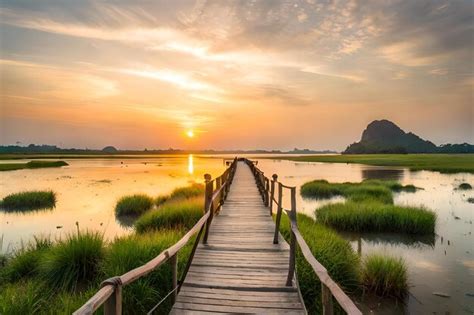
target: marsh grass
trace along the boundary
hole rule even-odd
[[[193,184],[189,186],[177,188],[171,193],[170,198],[172,200],[183,199],[201,196],[205,195],[204,194],[204,185],[196,183]]]
[[[115,210],[116,215],[120,216],[121,215],[140,215],[144,213],[153,207],[154,202],[152,198],[144,194],[134,194],[136,195],[125,196],[120,199],[119,200],[116,205]]]
[[[105,258],[101,267],[102,272],[106,278],[122,274],[139,266],[144,264],[158,255],[164,250],[174,244],[184,235],[185,231],[174,229],[172,230],[162,230],[158,232],[152,232],[144,234],[134,234],[129,236],[116,239],[107,249]],[[124,287],[124,312],[128,314],[144,314],[171,290],[171,271],[169,263],[166,263],[145,277],[136,281],[133,283]],[[182,271],[190,251],[191,242],[178,253],[178,269]],[[168,299],[164,304],[165,309],[169,310],[170,304]]]
[[[5,278],[12,282],[18,281],[26,278],[30,278],[38,275],[39,271],[38,267],[42,256],[52,245],[52,240],[48,237],[38,236],[34,236],[33,240],[16,251],[11,258],[2,273]]]
[[[407,207],[381,203],[377,199],[371,200],[366,199],[364,202],[357,202],[349,201],[342,203],[329,204],[317,209],[315,213],[317,220],[322,223],[344,231],[365,232],[401,232],[411,234],[433,234],[435,230],[436,218],[435,213],[422,207]]]
[[[405,263],[402,258],[397,258],[377,253],[373,253],[365,257],[362,268],[362,282],[366,290],[367,290],[383,297],[388,297],[403,298],[407,295],[408,291],[407,268]]]
[[[45,314],[44,309],[47,305],[51,289],[46,286],[41,282],[36,280],[30,280],[22,282],[6,284],[0,287],[0,314],[5,315],[30,314]]]
[[[472,186],[468,183],[462,183],[456,188],[459,190],[471,190],[472,188]]]
[[[0,207],[7,211],[22,211],[42,209],[53,208],[56,203],[56,194],[52,191],[27,191],[11,194],[5,197],[0,204]]]
[[[187,230],[193,227],[202,216],[203,214],[203,197],[194,197],[188,199],[169,201],[161,205],[160,209],[149,211],[140,217],[135,223],[135,228],[137,232],[142,233],[153,230],[172,229],[183,229]]]
[[[281,159],[299,161],[315,162],[338,163],[354,163],[379,166],[407,167],[412,171],[424,170],[437,171],[443,173],[458,173],[463,172],[474,173],[474,159],[472,154],[356,154],[354,155],[344,154],[342,155],[326,155],[310,156],[288,157],[280,157]]]
[[[352,293],[356,291],[359,285],[359,267],[360,263],[358,255],[354,251],[348,242],[331,229],[302,214],[298,214],[297,219],[299,229],[314,256],[322,265],[326,267],[331,277],[347,292]],[[317,314],[321,313],[321,290],[320,283],[311,266],[307,262],[298,248],[297,255],[297,269],[299,285],[307,308],[310,314]],[[289,221],[287,216],[283,215],[281,219],[280,231],[288,242],[290,234]]]
[[[23,169],[35,169],[39,168],[60,167],[65,166],[69,165],[69,164],[63,161],[44,161],[34,160],[36,161],[32,161],[25,163],[0,163],[0,171],[9,171]]]
[[[410,192],[415,192],[417,188],[412,185],[408,185],[404,186],[395,181],[373,180],[365,180],[359,183],[330,183],[325,180],[315,180],[304,184],[301,186],[301,195],[306,198],[325,199],[337,196],[342,196],[353,201],[362,201],[366,199],[375,199],[381,202],[389,204],[393,203],[393,192],[399,192],[403,191]]]
[[[43,254],[40,260],[39,267],[42,278],[53,287],[65,290],[73,290],[82,288],[98,275],[99,271],[99,266],[104,256],[104,244],[103,235],[96,232],[87,231],[83,232],[79,232],[67,235],[65,239],[60,241]]]

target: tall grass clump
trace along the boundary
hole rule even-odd
[[[115,211],[116,215],[138,215],[142,214],[152,208],[154,202],[152,198],[144,194],[134,194],[136,195],[125,196],[120,199],[116,204]]]
[[[35,277],[39,274],[39,268],[38,268],[41,258],[47,250],[51,249],[52,242],[49,238],[36,236],[31,242],[18,249],[12,256],[5,267],[2,273],[7,280],[11,282],[15,282],[23,279]]]
[[[182,187],[174,189],[170,196],[170,200],[183,199],[195,197],[202,196],[204,195],[204,184],[195,183],[189,186],[183,187]]]
[[[402,192],[400,191],[412,192],[416,191],[416,187],[412,185],[407,185],[405,186],[395,181],[388,180],[365,180],[359,183],[330,183],[325,180],[315,180],[303,184],[301,188],[301,195],[306,198],[325,199],[337,196],[342,196],[350,200],[361,202],[366,199],[376,199],[381,202],[386,203],[393,203],[393,192]]]
[[[87,231],[83,232],[79,232],[67,235],[65,239],[60,241],[43,255],[40,262],[40,272],[44,279],[53,287],[68,290],[74,290],[78,288],[82,288],[97,276],[99,271],[99,267],[104,255],[104,245],[103,236],[96,232]]]
[[[348,242],[331,229],[322,225],[306,215],[298,214],[297,218],[298,228],[316,259],[324,266],[326,267],[332,279],[338,283],[342,289],[349,293],[357,290],[359,283],[359,258]],[[321,289],[320,282],[312,268],[306,261],[298,247],[296,261],[299,285],[307,308],[310,314],[317,314],[321,313]],[[289,221],[287,216],[283,215],[281,219],[280,231],[288,242],[290,235]]]
[[[185,231],[175,230],[163,230],[158,232],[152,232],[144,234],[134,234],[129,236],[116,239],[106,250],[106,255],[101,267],[102,272],[106,278],[123,274],[146,263],[157,256],[169,247],[176,243],[183,235]],[[129,314],[145,314],[172,289],[171,282],[172,282],[170,264],[166,263],[148,275],[124,287],[123,298],[124,313]],[[188,246],[181,249],[178,255],[179,262],[178,269],[180,270],[184,269],[185,263],[190,252],[190,247]],[[170,306],[169,299],[165,303],[166,307]],[[189,241],[189,246],[193,243]]]
[[[52,191],[27,191],[11,194],[5,197],[0,204],[0,207],[8,211],[16,211],[29,210],[51,208],[55,207],[56,201],[56,194]]]
[[[167,202],[160,207],[159,209],[150,211],[141,216],[135,223],[135,228],[137,232],[141,233],[152,230],[173,229],[191,229],[203,215],[203,198],[199,197],[194,197],[194,198],[179,200],[171,202]]]
[[[377,253],[373,253],[365,257],[362,268],[362,282],[365,289],[380,296],[389,297],[401,298],[405,297],[408,291],[407,268],[405,263],[402,258],[397,258]]]
[[[367,200],[361,204],[351,201],[342,203],[329,204],[315,210],[317,221],[341,230],[359,232],[402,232],[410,234],[433,234],[435,230],[436,214],[433,212],[424,208],[399,206],[395,205],[381,203],[376,200]]]
[[[5,315],[30,314],[39,314],[43,313],[48,304],[48,298],[50,295],[52,290],[39,281],[33,280],[23,282],[4,284],[0,289],[0,314]]]

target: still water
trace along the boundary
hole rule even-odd
[[[406,205],[423,205],[437,213],[436,235],[432,237],[412,237],[395,234],[342,234],[362,256],[374,251],[387,253],[404,258],[408,266],[410,286],[410,293],[405,304],[384,300],[364,299],[364,313],[372,311],[381,314],[398,314],[402,313],[421,314],[474,314],[474,239],[473,235],[474,205],[467,202],[467,197],[474,197],[474,191],[459,191],[454,189],[462,182],[474,183],[474,175],[461,173],[449,175],[426,171],[412,172],[403,168],[374,167],[353,164],[309,163],[258,158],[258,166],[269,176],[277,172],[282,183],[299,187],[305,182],[315,179],[326,179],[331,182],[358,181],[368,178],[396,179],[405,184],[412,184],[423,189],[413,193],[395,194],[395,203]],[[114,214],[114,207],[117,200],[125,194],[144,193],[154,196],[170,193],[173,189],[194,182],[202,182],[204,173],[209,173],[214,177],[220,174],[225,168],[222,158],[217,157],[188,155],[114,159],[70,159],[68,167],[49,169],[23,170],[0,173],[0,198],[12,193],[24,190],[51,189],[57,193],[57,204],[55,209],[24,213],[9,213],[0,211],[0,237],[3,241],[0,251],[9,252],[38,234],[49,235],[55,238],[76,230],[76,221],[81,228],[101,231],[108,239],[133,232],[129,222],[118,221]],[[312,216],[318,207],[329,202],[341,202],[342,198],[324,201],[304,200],[297,193],[297,210]],[[284,197],[284,202],[289,208],[289,199]],[[447,298],[432,294],[440,292]]]

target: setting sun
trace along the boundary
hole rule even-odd
[[[194,137],[194,133],[193,130],[188,130],[186,133],[187,137],[192,138]]]

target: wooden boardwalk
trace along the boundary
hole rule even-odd
[[[199,244],[190,268],[170,314],[234,313],[304,314],[305,310],[296,287],[285,286],[288,273],[289,245],[281,238],[278,244],[272,244],[275,226],[268,209],[263,203],[250,168],[243,162],[238,162],[234,179],[227,199],[218,216],[214,217],[207,244]]]

